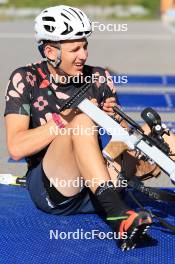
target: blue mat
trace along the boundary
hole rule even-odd
[[[143,93],[145,92],[125,93],[119,92],[117,93],[119,102],[124,110],[125,111],[135,111],[133,112],[141,111],[145,108],[147,107],[151,107],[160,112],[174,112],[175,110],[175,94],[173,93],[165,93],[167,94],[159,93]]]
[[[159,87],[162,86],[171,87],[175,87],[175,76],[173,75],[163,75],[165,76],[159,75],[131,75],[123,74],[119,76],[127,76],[127,83],[120,83],[119,85],[124,87],[127,86],[145,86],[150,87],[155,86]],[[118,76],[113,73],[110,75],[113,75],[113,80],[118,80]]]
[[[175,237],[168,231],[161,227],[156,222],[151,229],[150,234],[155,238],[149,245],[143,244],[140,248],[127,252],[122,252],[117,248],[114,240],[102,240],[98,238],[88,240],[86,239],[50,239],[50,229],[54,232],[65,232],[76,231],[79,229],[85,231],[98,230],[105,233],[110,231],[109,227],[96,215],[57,216],[47,214],[36,209],[29,197],[27,190],[20,187],[15,187],[0,185],[0,212],[1,224],[0,239],[1,243],[0,248],[0,263],[17,264],[43,264],[48,263],[52,264],[63,263],[81,263],[85,264],[94,263],[105,263],[112,264],[117,263],[124,264],[139,263],[146,264],[157,263],[162,264],[166,263],[171,264],[175,263]],[[141,199],[148,208],[152,208],[157,214],[175,224],[175,215],[174,206],[154,202],[142,196]]]

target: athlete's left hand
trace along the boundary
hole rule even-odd
[[[116,121],[117,119],[118,121],[122,127],[127,128],[128,128],[128,125],[125,120],[122,119],[120,115],[116,114],[115,115],[114,114],[113,108],[114,106],[118,106],[117,105],[115,97],[111,97],[106,99],[104,105],[103,103],[103,107],[102,107],[105,112],[110,116],[114,116],[113,115],[115,116]]]

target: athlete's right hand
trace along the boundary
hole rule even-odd
[[[90,101],[98,107],[98,103],[96,99],[94,98],[93,97]]]

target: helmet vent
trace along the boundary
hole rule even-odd
[[[66,35],[72,32],[73,30],[73,28],[69,25],[67,24],[69,23],[64,22],[65,26],[66,26],[66,30],[61,33],[61,35]]]
[[[91,31],[85,31],[86,36],[87,35],[91,33]]]
[[[50,17],[46,16],[48,17],[43,17],[42,20],[45,21],[50,21],[55,22],[55,21],[54,17]]]
[[[45,30],[49,32],[53,32],[56,28],[52,26],[48,25],[44,25]]]
[[[85,33],[83,32],[77,32],[76,34],[77,36],[81,36]]]
[[[69,20],[71,19],[65,15],[66,14],[61,13],[62,16]]]
[[[73,14],[67,10],[66,9],[62,9],[72,15],[74,17],[75,17],[74,14]]]
[[[74,9],[70,8],[78,17],[82,23],[83,27],[84,25],[84,24],[80,16],[79,15]]]

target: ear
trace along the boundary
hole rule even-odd
[[[55,60],[56,56],[57,58],[57,53],[56,48],[55,48],[48,44],[46,44],[44,48],[44,53],[47,58],[51,60]]]

